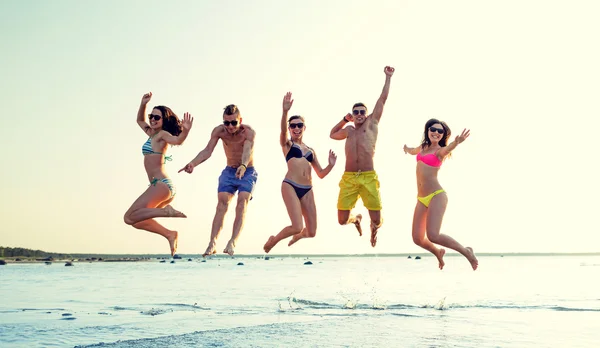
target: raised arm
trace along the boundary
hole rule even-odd
[[[464,129],[463,130],[461,134],[462,135],[457,136],[454,141],[449,144],[446,146],[441,148],[438,152],[438,158],[443,159],[461,143],[468,138],[470,134],[470,130]]]
[[[328,175],[335,165],[337,158],[336,154],[331,150],[329,151],[328,166],[324,168],[321,167],[320,163],[319,163],[315,152],[311,149],[313,156],[312,166],[315,171],[315,172],[319,178],[323,179],[324,177]]]
[[[372,115],[377,123],[379,122],[383,112],[383,109],[389,93],[391,78],[395,70],[393,67],[387,66],[383,69],[386,77],[383,89],[381,94],[376,104]]]
[[[138,111],[137,116],[137,122],[140,127],[146,134],[150,136],[150,130],[151,130],[150,126],[146,121],[146,115],[145,117],[146,107],[147,103],[151,100],[152,95],[152,91],[143,95]]]
[[[420,146],[412,148],[407,146],[408,145],[404,145],[404,149],[403,147],[404,152],[409,154],[412,155],[416,155],[421,151],[421,147]]]
[[[174,136],[167,132],[163,131],[159,133],[159,138],[172,145],[181,145],[187,137],[192,126],[193,122],[193,118],[190,114],[186,112],[183,119],[182,126],[182,131],[178,136]]]
[[[192,173],[194,168],[195,167],[210,158],[213,152],[213,151],[217,144],[221,134],[223,130],[223,126],[220,125],[213,129],[211,136],[208,143],[204,149],[199,152],[195,158],[191,161],[183,168],[177,172],[185,171],[188,173]]]
[[[291,108],[293,101],[291,92],[287,92],[283,99],[282,106],[283,111],[282,114],[281,122],[280,145],[283,147],[290,147],[290,142],[288,134],[288,128],[287,124],[288,112]]]
[[[344,127],[347,123],[352,121],[353,120],[352,116],[349,112],[344,118],[333,127],[330,133],[330,138],[337,140],[343,140],[347,138],[348,136],[348,132],[347,128]]]

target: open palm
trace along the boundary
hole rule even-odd
[[[283,99],[282,106],[284,111],[289,111],[291,108],[293,104],[292,94],[291,92],[287,92]]]
[[[183,119],[182,126],[186,131],[189,131],[192,127],[193,122],[193,118],[190,114],[186,112]]]

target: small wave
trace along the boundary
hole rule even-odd
[[[17,311],[65,311],[65,309],[63,308],[18,308]]]
[[[584,308],[571,308],[559,306],[555,306],[554,308],[550,308],[558,311],[569,311],[586,312],[590,311],[591,312],[600,312],[600,309]]]
[[[202,307],[198,305],[197,304],[197,303],[192,304],[174,303],[167,303],[163,304],[157,304],[160,306],[165,306],[178,308],[194,310],[210,310],[210,308]]]
[[[112,309],[116,311],[135,311],[139,310],[139,308],[127,307],[117,306],[113,306]]]
[[[461,304],[457,303],[447,304],[445,298],[439,300],[436,304],[414,305],[401,303],[397,304],[386,305],[377,303],[369,304],[362,304],[352,301],[346,301],[346,303],[335,304],[324,302],[320,302],[304,299],[292,298],[288,299],[290,305],[290,309],[294,310],[305,309],[318,309],[322,310],[333,309],[358,310],[387,310],[392,311],[403,310],[426,309],[433,309],[441,311],[455,309],[485,309],[500,310],[504,309],[515,310],[546,310],[565,311],[588,312],[600,312],[600,308],[587,308],[571,307],[551,305],[530,305],[508,304]],[[280,302],[280,310],[283,311],[282,307]]]
[[[168,312],[173,312],[173,310],[164,309],[158,308],[154,308],[147,310],[139,312],[141,313],[141,314],[154,316],[164,314]]]
[[[301,304],[307,306],[311,308],[340,308],[340,305],[335,305],[327,303],[321,302],[317,302],[308,300],[293,298],[291,298],[291,301],[297,304]]]
[[[390,314],[394,316],[407,317],[420,317],[422,316],[410,314],[404,313],[392,313]]]
[[[481,308],[484,309],[498,309],[537,310],[550,310],[563,311],[594,312],[600,312],[600,308],[577,308],[560,306],[546,305],[470,305],[452,304],[447,306],[448,308],[457,309]]]

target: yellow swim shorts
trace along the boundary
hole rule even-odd
[[[364,206],[369,210],[378,211],[382,209],[381,199],[379,189],[380,185],[376,171],[368,171],[360,172],[344,172],[344,173],[339,184],[340,189],[339,193],[337,206],[338,210],[350,210],[355,207],[357,200],[360,195]]]

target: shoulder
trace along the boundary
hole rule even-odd
[[[226,131],[224,125],[217,125],[213,130],[211,134],[212,136],[216,136],[221,137],[224,133]]]
[[[245,131],[255,133],[255,132],[254,128],[247,124],[243,124],[242,126]]]
[[[243,129],[246,139],[253,139],[256,134],[256,132],[251,126],[247,125],[242,125]]]

